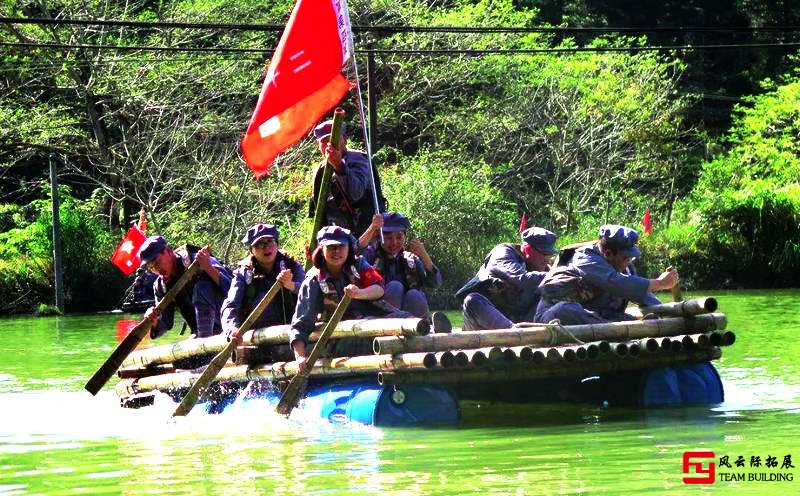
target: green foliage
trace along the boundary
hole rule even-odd
[[[116,242],[105,226],[98,222],[87,206],[68,195],[65,188],[60,194],[59,216],[61,231],[66,310],[95,310],[112,308],[127,284],[126,278],[108,261]],[[5,302],[5,310],[32,310],[38,303],[53,302],[54,296],[52,226],[52,203],[48,200],[38,200],[32,205],[39,210],[39,215],[34,222],[0,233],[0,265],[5,269],[0,271],[0,301]]]
[[[735,278],[758,286],[765,285],[782,286],[796,284],[800,272],[800,157],[798,142],[800,123],[800,81],[791,81],[753,99],[750,107],[738,106],[733,126],[725,141],[731,146],[724,154],[705,164],[696,187],[681,207],[685,218],[708,249],[734,262],[718,268],[729,273]]]
[[[442,289],[436,292],[434,307],[449,302],[452,294],[473,275],[489,250],[498,242],[516,242],[518,238],[516,230],[518,220],[510,204],[499,191],[488,184],[489,168],[484,164],[472,161],[468,157],[452,151],[424,151],[412,157],[403,157],[397,167],[384,170],[382,178],[390,210],[402,213],[411,219],[413,229],[409,235],[423,240],[427,250],[443,274],[444,283]]]

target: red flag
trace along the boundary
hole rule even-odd
[[[146,236],[135,223],[128,232],[114,252],[111,258],[111,262],[121,270],[126,276],[131,274],[139,267],[141,262],[138,253],[139,249],[146,239]]]
[[[138,223],[138,228],[144,233],[147,229],[147,224],[145,210],[143,205],[140,210],[140,215]]]
[[[644,214],[642,218],[642,222],[644,230],[644,235],[648,235],[652,233],[652,225],[650,211],[649,207],[647,207]]]
[[[520,223],[518,233],[520,234],[527,229],[527,220],[526,215],[527,214],[523,213]]]
[[[339,102],[352,85],[341,73],[348,54],[350,28],[345,6],[341,0],[298,0],[271,60],[255,110],[241,143],[242,151],[246,162],[257,178],[266,174],[277,156],[301,139],[321,117]]]

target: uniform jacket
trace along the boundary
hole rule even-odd
[[[174,311],[176,306],[184,319],[192,331],[198,329],[194,309],[193,296],[195,285],[201,281],[212,282],[205,272],[199,271],[180,291],[172,304],[168,305],[161,313],[156,326],[151,332],[152,337],[159,336],[173,327],[174,319]],[[160,276],[154,281],[153,286],[156,306],[185,271],[188,266],[193,262],[200,248],[192,245],[183,245],[174,249],[178,262],[175,267],[176,272],[170,280],[166,281]],[[231,271],[212,256],[209,263],[219,271],[219,285],[211,283],[214,299],[221,304],[231,285]],[[221,310],[218,306],[217,313]]]
[[[463,299],[471,292],[478,292],[489,298],[496,307],[513,321],[531,321],[540,297],[538,288],[547,273],[542,271],[528,271],[526,265],[524,256],[520,250],[518,245],[505,243],[495,246],[487,256],[477,274],[457,292],[456,296]]]
[[[297,304],[289,333],[289,344],[299,339],[307,343],[308,336],[315,328],[318,316],[328,314],[332,311],[344,295],[343,288],[350,284],[355,284],[362,289],[377,283],[383,287],[384,283],[378,272],[361,256],[356,258],[355,265],[345,267],[341,276],[335,279],[324,269],[313,268],[308,271],[299,291]],[[343,318],[354,319],[369,316],[381,316],[388,313],[385,309],[373,304],[369,301],[353,299],[345,313]]]
[[[405,290],[413,289],[436,288],[442,284],[442,277],[438,267],[434,266],[433,271],[429,272],[425,269],[424,263],[418,256],[408,251],[401,251],[396,257],[391,257],[378,245],[371,244],[362,250],[362,254],[365,258],[381,275],[386,283],[393,281],[400,281],[403,285]]]
[[[370,163],[365,153],[358,151],[347,150],[342,159],[344,164],[344,174],[340,175],[334,172],[331,177],[331,182],[326,205],[326,224],[331,225],[338,225],[351,230],[356,237],[363,233],[371,222],[372,216],[375,212],[370,177]],[[310,207],[309,216],[313,218],[325,163],[323,160],[317,166],[314,172],[314,183]],[[373,165],[373,173],[380,211],[385,211],[386,203],[382,190],[379,175]]]
[[[282,288],[272,301],[264,310],[251,328],[255,328],[278,324],[288,324],[291,320],[297,300],[297,293],[305,277],[305,272],[302,266],[296,261],[283,252],[279,251],[272,272],[266,272],[253,256],[249,255],[238,262],[228,294],[222,306],[222,324],[224,332],[233,332],[241,325],[253,309],[274,284],[280,272],[284,269],[291,270],[295,288],[295,293]]]
[[[617,271],[602,254],[597,243],[576,249],[570,261],[552,269],[541,283],[540,289],[546,304],[550,306],[561,301],[570,301],[580,303],[588,310],[594,311],[607,318],[624,311],[629,300],[642,305],[656,304],[660,302],[648,289],[650,280],[636,275],[634,266],[630,265],[625,273]]]

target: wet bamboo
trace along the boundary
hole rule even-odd
[[[248,331],[281,289],[281,281],[276,281],[253,309],[247,317],[236,330],[231,337],[231,342],[211,360],[205,369],[189,389],[172,415],[172,417],[185,416],[191,411],[201,395],[229,360],[244,333]]]
[[[174,365],[168,364],[166,365],[159,365],[151,367],[141,368],[122,368],[117,371],[118,378],[129,379],[145,377],[170,373],[175,373]]]
[[[402,337],[389,336],[376,338],[373,343],[373,348],[376,354],[429,351],[444,351],[450,349],[475,349],[493,346],[509,347],[523,345],[549,347],[554,345],[604,340],[622,341],[633,339],[684,334],[688,331],[703,332],[713,330],[724,329],[727,323],[725,314],[714,313],[698,315],[691,317],[675,317],[647,320],[571,326],[554,326],[546,324],[535,324],[525,327],[515,327],[510,329],[473,331],[445,334],[431,334],[426,336]]]
[[[709,348],[688,352],[681,352],[675,355],[667,354],[648,355],[648,360],[638,358],[602,360],[587,362],[562,363],[557,366],[542,365],[530,367],[496,368],[473,368],[462,370],[448,370],[436,372],[399,371],[382,371],[378,373],[378,382],[384,386],[405,384],[456,383],[470,384],[479,383],[498,382],[593,375],[598,374],[652,368],[687,362],[705,362],[722,357],[719,348]]]
[[[128,356],[132,353],[142,340],[151,330],[152,322],[148,319],[144,319],[139,322],[117,346],[111,354],[83,387],[94,396],[125,362]],[[155,307],[155,313],[163,312],[173,301],[188,282],[199,269],[199,262],[195,259],[186,269]]]
[[[351,357],[319,358],[309,374],[313,377],[332,377],[376,373],[381,370],[410,370],[414,369],[425,370],[431,368],[425,364],[433,354],[424,352],[395,355],[371,355]],[[247,381],[255,379],[264,379],[274,382],[290,378],[298,372],[296,362],[277,362],[275,363],[252,367],[241,365],[228,364],[219,371],[216,381]],[[202,369],[191,370],[156,376],[120,381],[117,391],[120,396],[127,396],[144,392],[174,388],[188,388],[201,373]]]
[[[194,338],[184,340],[171,344],[156,346],[133,352],[122,365],[127,368],[169,363],[203,354],[217,354],[229,344],[227,338],[223,334],[202,339]],[[390,319],[365,319],[340,321],[330,339],[361,337],[396,336],[402,335],[411,336],[429,332],[429,323],[418,318],[394,318]],[[243,335],[242,345],[265,345],[288,344],[290,326],[285,324],[250,330]],[[316,330],[309,335],[309,342],[316,342],[324,326],[324,322],[318,322]]]
[[[701,298],[695,298],[649,306],[639,307],[642,314],[652,313],[664,316],[688,316],[715,312],[718,307],[718,303],[716,299],[712,297],[705,297]]]

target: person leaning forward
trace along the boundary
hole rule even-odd
[[[641,305],[650,305],[660,303],[652,292],[671,288],[679,281],[677,270],[668,269],[653,280],[637,276],[632,262],[641,255],[637,245],[640,236],[635,230],[619,225],[604,225],[600,228],[598,241],[575,249],[571,257],[562,251],[557,266],[550,271],[540,285],[542,296],[534,318],[535,322],[550,322],[556,318],[563,325],[587,324],[631,320],[636,318],[625,312],[629,299]]]
[[[140,246],[139,255],[144,268],[159,275],[153,284],[156,305],[149,308],[143,317],[151,321],[150,338],[157,338],[173,327],[175,306],[196,337],[207,337],[221,331],[221,305],[231,285],[231,276],[229,270],[213,257],[206,248],[187,245],[172,249],[162,236],[151,236]],[[173,302],[160,315],[156,310],[156,306],[195,259],[197,260],[200,270],[180,291]]]
[[[409,251],[404,250],[407,239],[407,232],[411,226],[408,217],[398,213],[374,214],[371,225],[359,239],[360,252],[365,258],[381,275],[385,282],[385,292],[383,300],[391,306],[406,311],[415,316],[433,323],[433,332],[450,332],[452,326],[443,312],[437,312],[431,314],[426,296],[423,292],[424,288],[437,288],[443,283],[441,273],[432,260],[421,240],[413,237],[408,243]],[[381,231],[383,240],[377,235]]]
[[[539,285],[549,270],[549,258],[556,253],[555,244],[557,236],[552,232],[540,227],[531,227],[521,233],[522,244],[518,245],[507,243],[496,245],[485,259],[477,274],[457,292],[456,296],[463,299],[462,310],[464,318],[463,330],[498,329],[506,329],[512,327],[513,323],[532,320],[539,298]]]
[[[309,217],[314,216],[325,163],[331,163],[333,172],[325,210],[325,225],[336,225],[346,228],[358,236],[367,229],[375,212],[372,180],[370,174],[370,162],[366,154],[361,151],[348,150],[346,144],[346,125],[342,123],[342,134],[337,147],[330,145],[330,138],[333,120],[326,120],[314,128],[313,132],[318,148],[325,159],[315,168],[312,197],[310,203]],[[380,211],[384,211],[386,203],[382,193],[380,178],[374,165],[372,173]]]
[[[299,291],[297,304],[289,333],[289,342],[300,368],[304,370],[308,353],[308,339],[320,315],[327,320],[345,294],[353,298],[344,314],[343,319],[357,319],[367,317],[405,317],[410,315],[404,312],[393,312],[379,301],[384,293],[384,282],[381,276],[363,257],[355,255],[357,241],[347,229],[336,226],[325,226],[317,233],[318,245],[312,255],[313,267],[309,269]],[[372,338],[345,338],[331,341],[326,356],[352,356],[372,353]]]
[[[280,249],[279,230],[274,225],[258,223],[248,229],[241,241],[249,249],[249,255],[238,262],[228,294],[222,306],[222,321],[223,331],[231,337],[258,303],[259,303],[276,281],[280,283],[282,289],[267,306],[251,327],[256,328],[289,323],[293,314],[297,299],[296,295],[305,276],[305,272],[301,264]]]

